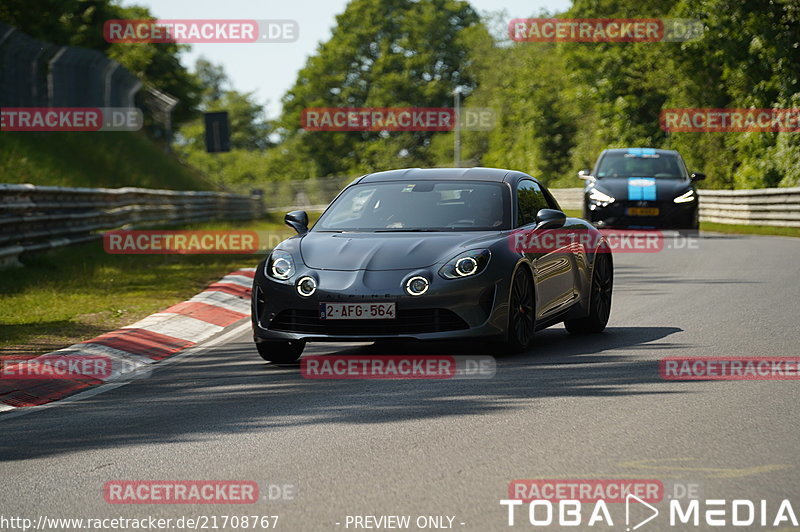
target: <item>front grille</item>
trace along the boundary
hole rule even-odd
[[[643,207],[650,208],[654,208],[652,207],[663,209],[669,207],[669,205],[667,202],[659,201],[648,201],[626,200],[615,203],[624,209],[632,207],[636,208]]]
[[[320,320],[318,312],[311,310],[301,310],[291,309],[280,312],[267,327],[272,330],[301,333],[322,334],[334,336],[363,335],[394,335],[432,333],[468,329],[468,324],[453,312],[446,309],[397,309],[397,315],[396,319],[378,320]]]

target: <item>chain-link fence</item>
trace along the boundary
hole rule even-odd
[[[118,63],[95,50],[66,46],[60,46],[35,39],[8,25],[0,22],[0,70],[4,74],[0,78],[0,106],[11,107],[134,107],[135,95],[143,85],[137,78]]]
[[[57,45],[32,38],[16,28],[0,22],[0,107],[42,107],[141,108],[148,124],[155,124],[156,136],[163,136],[169,142],[172,128],[171,113],[178,101],[173,97],[143,84],[137,77],[117,62],[94,50],[83,48]]]

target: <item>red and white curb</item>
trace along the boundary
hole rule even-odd
[[[184,350],[194,346],[221,332],[227,327],[250,315],[250,296],[255,268],[246,268],[230,273],[189,300],[179,303],[130,325],[54,352],[26,361],[47,360],[50,364],[59,357],[68,357],[73,360],[83,357],[100,357],[111,362],[111,370],[108,376],[71,376],[67,378],[39,379],[0,378],[0,412],[50,403],[92,387],[124,380],[136,374],[148,371],[151,366]]]

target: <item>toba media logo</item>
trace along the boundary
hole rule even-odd
[[[505,511],[509,527],[519,526],[532,528],[553,526],[572,527],[624,528],[628,532],[639,529],[650,523],[682,529],[693,527],[743,527],[758,528],[786,526],[798,527],[796,512],[788,498],[778,501],[712,498],[703,499],[699,497],[699,485],[673,482],[667,488],[658,480],[539,480],[514,480],[509,485],[509,498],[498,501]],[[655,506],[659,503],[665,503],[669,506],[660,510]]]

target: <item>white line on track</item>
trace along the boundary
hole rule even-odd
[[[0,423],[10,419],[57,406],[76,402],[126,385],[134,381],[135,379],[122,382],[106,383],[63,399],[42,405],[29,407],[9,407],[12,411],[4,413],[0,404]],[[186,357],[200,354],[240,334],[251,327],[249,315],[243,323],[213,339],[201,345],[190,347],[169,358],[150,366],[150,368],[158,368],[175,363]]]

